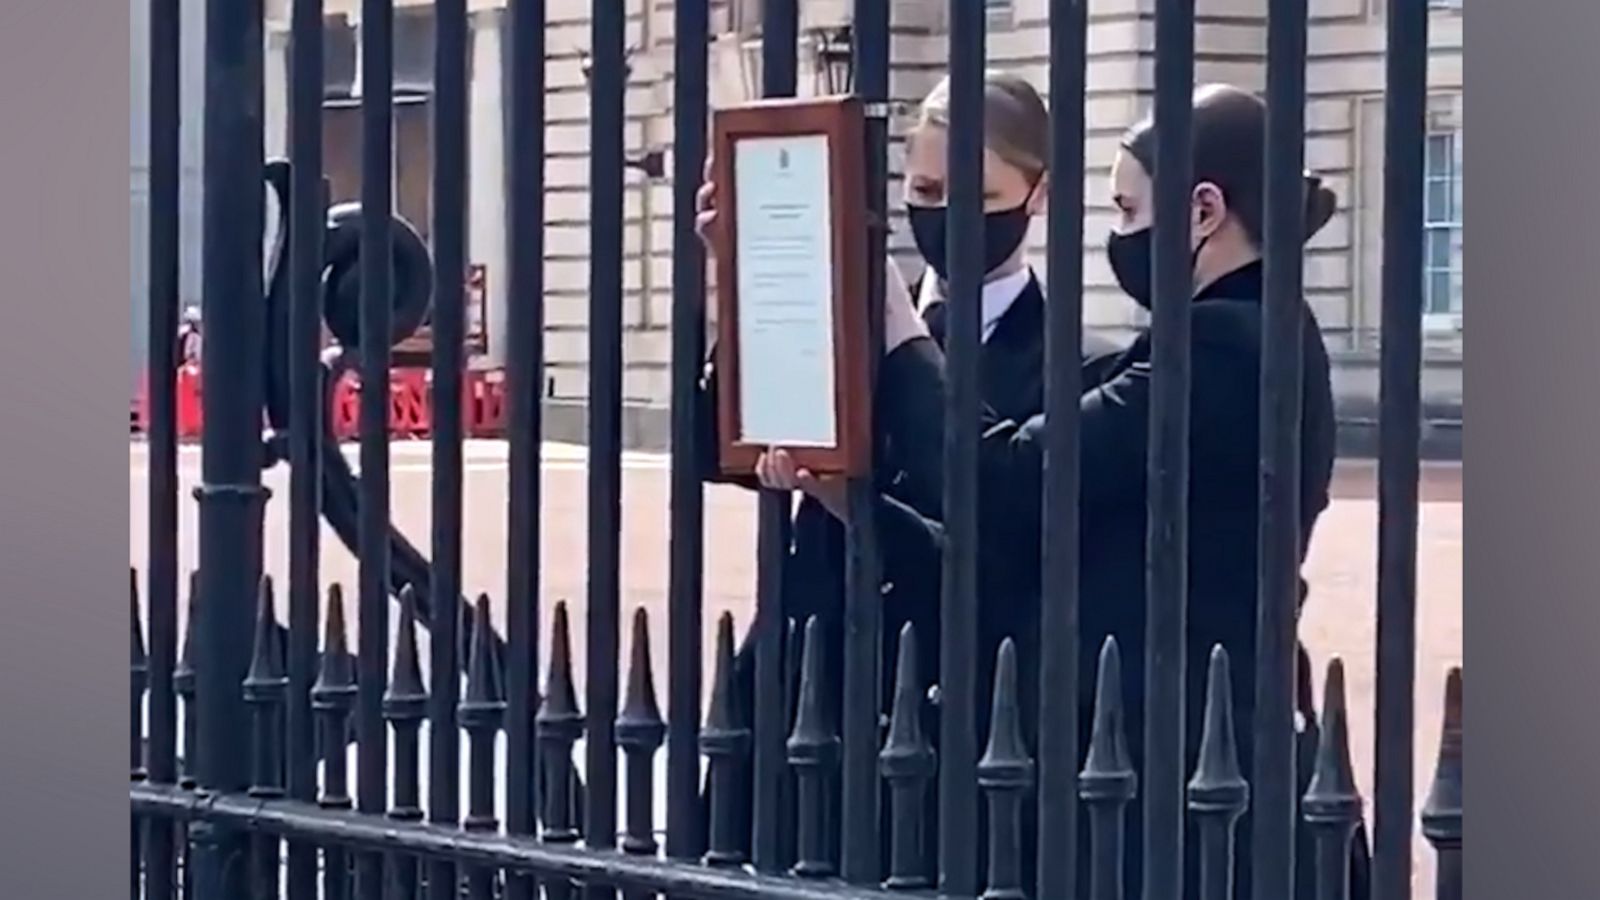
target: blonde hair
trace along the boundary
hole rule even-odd
[[[1048,170],[1050,123],[1047,107],[1039,94],[1027,80],[1009,73],[991,69],[986,71],[984,77],[985,145],[1003,161],[1021,170],[1031,178],[1038,178]],[[950,83],[947,77],[942,79],[921,103],[917,123],[918,127],[928,125],[949,128]]]

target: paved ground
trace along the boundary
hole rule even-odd
[[[1301,631],[1321,670],[1333,655],[1345,659],[1352,711],[1351,734],[1358,781],[1370,793],[1373,731],[1376,535],[1375,470],[1370,464],[1352,463],[1341,467],[1334,505],[1323,518],[1306,569],[1313,590]],[[1462,519],[1460,466],[1440,465],[1425,469],[1420,529],[1416,778],[1420,795],[1431,778],[1445,674],[1462,656]],[[667,482],[664,457],[631,456],[625,461],[622,580],[625,608],[645,607],[655,624],[651,653],[664,679],[667,552]],[[545,451],[542,609],[547,617],[556,600],[572,602],[575,648],[581,668],[586,553],[584,454],[582,448],[552,445]],[[706,497],[707,534],[705,560],[707,673],[716,617],[726,610],[743,627],[754,605],[754,512],[750,496],[735,489],[711,488]],[[507,551],[504,498],[506,473],[504,444],[473,441],[466,450],[464,579],[468,590],[489,592],[498,619],[504,612],[504,568]],[[393,454],[394,518],[418,546],[428,546],[430,473],[426,444],[397,444]],[[130,450],[130,563],[141,566],[148,544],[144,446],[135,443]],[[278,498],[269,507],[266,551],[269,571],[282,580],[286,572],[287,470],[281,467],[266,475]],[[324,580],[354,586],[355,564],[331,532],[325,537]],[[196,564],[195,505],[181,503],[180,541],[183,571]],[[1432,860],[1419,838],[1417,896],[1431,896]],[[198,453],[186,448],[180,463],[183,498],[198,481]]]

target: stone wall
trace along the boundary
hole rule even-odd
[[[1345,408],[1364,411],[1376,404],[1370,375],[1378,320],[1382,185],[1383,0],[1310,0],[1306,161],[1341,197],[1337,215],[1309,246],[1304,272],[1307,292],[1344,371],[1336,375]],[[588,96],[581,63],[589,39],[588,0],[550,0],[547,45],[546,351],[549,401],[580,419],[586,389]],[[1150,108],[1154,74],[1154,0],[1097,0],[1090,7],[1085,184],[1085,315],[1089,326],[1120,332],[1138,324],[1142,313],[1118,293],[1104,258],[1103,242],[1110,225],[1108,171],[1122,131]],[[630,169],[626,197],[625,397],[631,417],[664,431],[669,385],[672,184],[669,176],[652,180]],[[470,251],[472,261],[488,265],[490,353],[481,365],[500,365],[505,304],[501,104],[503,0],[472,0]],[[672,147],[673,4],[668,0],[629,0],[628,46],[633,49],[625,133],[630,154]],[[898,197],[903,133],[917,102],[944,73],[946,5],[934,0],[893,0],[891,201]],[[1265,0],[1198,0],[1196,81],[1233,83],[1260,91],[1266,84]],[[1021,72],[1044,90],[1048,83],[1048,0],[993,3],[988,45],[991,65]],[[720,0],[713,4],[710,91],[714,105],[739,101],[760,78],[749,63],[755,0]],[[1434,128],[1461,127],[1461,13],[1457,7],[1434,13],[1430,71]],[[1429,320],[1429,368],[1423,393],[1437,417],[1460,419],[1460,317]],[[843,0],[802,2],[802,28],[845,23],[851,5]],[[281,66],[269,65],[269,121],[281,129]],[[890,246],[910,272],[916,261],[899,212]],[[818,80],[808,52],[801,52],[800,93],[812,93]],[[1035,266],[1045,274],[1043,223],[1028,239]],[[359,19],[358,0],[328,0],[327,9]]]

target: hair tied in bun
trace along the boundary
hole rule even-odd
[[[1324,186],[1322,177],[1308,173],[1304,177],[1306,201],[1305,240],[1308,241],[1330,221],[1337,207],[1337,198],[1331,189]]]

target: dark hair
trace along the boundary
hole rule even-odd
[[[1047,171],[1049,163],[1050,118],[1045,103],[1031,83],[1016,74],[990,69],[984,74],[985,145],[1002,160],[1018,169],[1035,180]],[[921,104],[917,123],[949,128],[950,83],[948,76],[940,81]]]
[[[1255,95],[1233,86],[1213,85],[1199,88],[1194,95],[1192,125],[1193,185],[1209,181],[1223,193],[1231,213],[1237,217],[1251,241],[1259,246],[1263,242],[1266,104]],[[1336,197],[1317,176],[1306,175],[1305,236],[1307,240],[1330,220],[1336,208]],[[1123,149],[1139,162],[1151,177],[1155,177],[1155,131],[1153,118],[1146,118],[1127,131],[1122,142]]]

